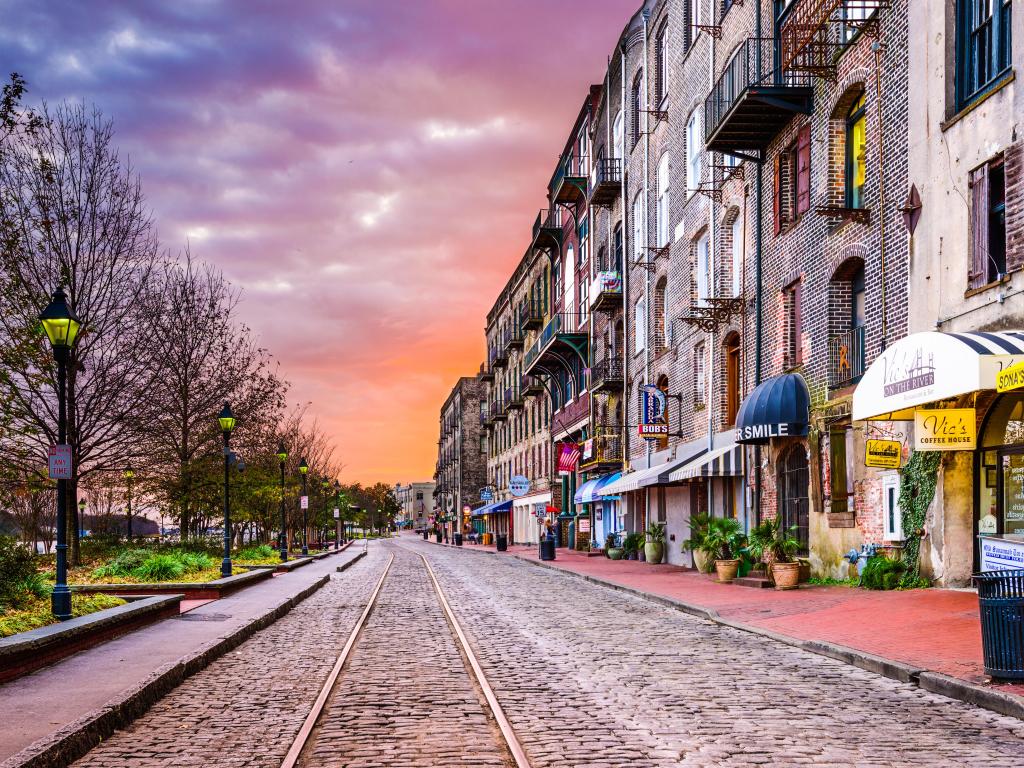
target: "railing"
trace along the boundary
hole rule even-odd
[[[616,385],[620,385],[624,380],[624,365],[623,360],[619,357],[607,357],[592,365],[590,380],[592,390],[600,390],[607,386]]]
[[[505,411],[503,402],[500,398],[496,398],[490,402],[489,417],[491,421],[496,420],[495,419],[503,416]]]
[[[601,464],[620,463],[624,460],[623,444],[621,428],[612,425],[598,428],[591,439],[580,444],[581,454],[580,464],[582,468],[595,466]]]
[[[590,176],[590,188],[591,192],[601,185],[612,184],[617,186],[621,184],[622,176],[622,161],[618,158],[602,158],[596,160]]]
[[[617,302],[621,300],[623,293],[623,284],[621,272],[616,271],[599,271],[590,285],[590,304],[592,308],[611,301]]]
[[[504,395],[504,406],[506,411],[517,409],[522,407],[523,401],[518,386],[514,386],[506,389]]]
[[[778,75],[774,65],[775,38],[750,38],[744,41],[715,84],[705,101],[705,141],[709,140],[717,130],[725,117],[748,88],[760,86],[807,87],[812,84],[811,77],[803,73],[792,73],[782,77]],[[758,60],[760,56],[760,69]]]
[[[520,305],[519,312],[519,324],[523,330],[530,330],[539,328],[543,326],[544,318],[544,309],[542,303],[537,300],[526,300]]]
[[[538,377],[528,375],[524,375],[521,379],[520,388],[523,394],[527,396],[543,394],[545,390],[543,385]]]
[[[572,155],[561,157],[549,185],[549,189],[553,191],[557,189],[559,185],[567,176],[578,178],[585,177],[588,158]]]
[[[505,345],[506,350],[515,347],[521,347],[524,341],[525,334],[520,322],[516,318],[506,332]]]
[[[860,326],[829,338],[828,347],[828,361],[829,383],[830,388],[834,389],[856,383],[865,372],[865,326]]]
[[[540,355],[547,346],[560,334],[575,334],[586,333],[578,329],[581,321],[581,315],[574,313],[559,313],[554,315],[542,331],[537,341],[526,354],[525,364],[528,368]]]
[[[561,233],[562,225],[559,223],[556,209],[542,209],[540,210],[533,226],[533,241],[536,242],[541,233],[541,229],[556,230]]]

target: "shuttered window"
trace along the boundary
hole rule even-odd
[[[805,125],[800,131],[798,136],[796,156],[797,160],[797,188],[796,192],[797,206],[797,215],[802,214],[810,209],[810,173],[811,151],[811,125]]]
[[[1005,170],[1002,156],[982,166],[971,173],[969,182],[971,193],[971,257],[968,282],[969,289],[978,288],[997,280],[1007,272],[1005,208]]]

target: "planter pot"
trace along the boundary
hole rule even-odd
[[[609,559],[614,560],[621,560],[624,554],[622,548],[609,548],[607,551],[607,555]]]
[[[772,566],[772,574],[776,589],[781,590],[796,589],[799,583],[800,569],[800,563],[774,563]]]
[[[714,566],[713,561],[706,553],[700,550],[695,550],[692,552],[694,565],[700,573],[707,574],[711,572]]]
[[[736,578],[740,562],[737,558],[732,560],[715,560],[714,564],[717,574],[719,582],[724,583],[732,582]]]
[[[638,553],[634,551],[635,552],[629,552],[627,556],[628,561],[629,560],[633,560],[634,561],[638,559]]]
[[[638,552],[638,558],[641,562],[645,561],[646,557],[645,551],[642,547]]]
[[[653,564],[657,564],[661,562],[664,554],[664,544],[660,542],[646,542],[644,546],[644,550],[646,562]]]

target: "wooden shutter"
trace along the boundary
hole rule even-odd
[[[846,430],[842,428],[829,430],[829,446],[831,489],[831,500],[830,511],[834,514],[849,512],[849,501],[846,452]]]
[[[810,209],[810,171],[811,149],[811,125],[806,125],[799,132],[797,143],[797,213],[802,214]]]
[[[781,173],[782,157],[781,154],[774,157],[773,181],[773,201],[774,231],[777,236],[782,232],[782,202]]]
[[[968,288],[977,288],[986,284],[989,232],[989,193],[988,164],[972,172],[970,180],[971,194],[971,256],[968,279]]]

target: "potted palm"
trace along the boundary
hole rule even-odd
[[[644,545],[645,556],[646,562],[653,564],[660,563],[664,555],[664,548],[666,532],[664,523],[658,522],[654,522],[649,525],[646,531],[646,541]]]
[[[784,590],[793,589],[798,586],[800,578],[800,565],[795,556],[801,547],[801,543],[797,537],[797,528],[795,525],[784,531],[780,527],[778,535],[770,543],[768,553],[771,563],[771,574],[777,590]]]
[[[739,554],[745,543],[745,538],[740,521],[734,518],[712,518],[709,522],[702,548],[706,555],[713,560],[719,583],[729,583],[736,578],[740,563]]]
[[[633,560],[637,560],[642,541],[642,537],[639,533],[633,532],[627,535],[623,542],[623,548],[626,559]]]
[[[690,528],[690,537],[682,543],[682,552],[692,552],[694,565],[700,573],[710,573],[714,563],[706,554],[703,548],[704,539],[707,533],[708,523],[711,517],[704,513],[696,513],[687,522]]]
[[[623,549],[618,544],[618,538],[615,533],[607,533],[605,544],[605,549],[607,557],[612,560],[620,560],[623,556]]]

